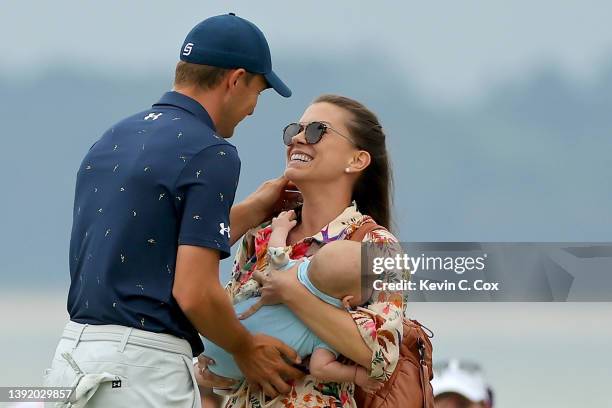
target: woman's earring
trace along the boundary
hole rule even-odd
[[[350,168],[348,167],[345,168],[345,173],[350,173]]]

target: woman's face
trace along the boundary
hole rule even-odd
[[[287,147],[286,154],[287,164],[284,175],[299,187],[300,183],[307,182],[327,183],[337,180],[345,174],[345,169],[349,164],[353,156],[358,150],[350,141],[333,131],[328,129],[323,135],[320,141],[315,144],[306,144],[304,131],[293,137],[291,145]],[[351,137],[346,126],[350,114],[343,109],[327,102],[321,102],[310,105],[298,121],[304,125],[316,121],[323,122],[343,135]]]

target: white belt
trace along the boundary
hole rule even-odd
[[[66,325],[62,336],[63,338],[75,340],[74,348],[82,341],[98,341],[102,340],[113,341],[117,341],[119,349],[122,352],[126,344],[131,344],[185,355],[191,359],[192,357],[192,351],[191,347],[187,341],[166,333],[155,333],[134,328],[116,325],[98,325],[82,324],[70,321]]]

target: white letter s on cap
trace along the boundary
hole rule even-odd
[[[187,56],[188,56],[191,54],[192,48],[194,44],[192,43],[187,43],[184,48],[183,51],[182,55]]]

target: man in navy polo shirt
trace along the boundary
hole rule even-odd
[[[192,359],[204,350],[198,332],[230,352],[249,381],[260,385],[268,395],[290,391],[283,378],[297,378],[301,373],[286,363],[281,355],[297,362],[296,353],[278,340],[266,336],[249,334],[239,322],[219,281],[219,260],[229,256],[231,244],[247,230],[264,218],[266,210],[282,191],[283,180],[268,184],[242,203],[232,207],[240,170],[240,161],[235,147],[225,140],[232,135],[237,124],[254,111],[259,93],[270,86],[284,97],[292,93],[272,71],[269,47],[262,33],[254,24],[231,14],[210,18],[195,26],[185,39],[176,70],[174,91],[166,93],[152,108],[129,117],[112,126],[90,149],[78,170],[70,248],[71,283],[68,298],[68,310],[70,317],[45,380],[46,385],[77,386],[76,396],[92,406],[161,406],[191,407],[200,405]]]

